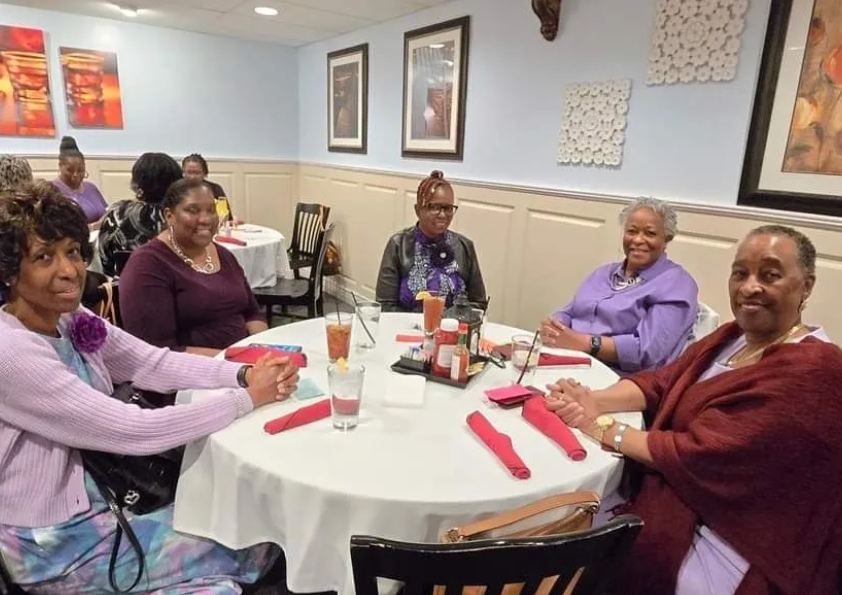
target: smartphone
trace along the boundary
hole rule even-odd
[[[303,350],[302,346],[294,345],[273,344],[261,343],[251,343],[250,347],[262,348],[271,349],[283,352],[290,353],[299,353]]]

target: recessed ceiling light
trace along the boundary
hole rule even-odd
[[[262,6],[254,7],[254,12],[262,16],[277,16],[279,11],[275,8]]]

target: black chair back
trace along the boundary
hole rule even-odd
[[[326,227],[330,212],[330,208],[316,203],[298,203],[296,207],[291,247],[291,251],[295,258],[315,258],[318,251],[319,236]]]
[[[120,250],[113,253],[113,257],[115,268],[115,275],[119,277],[126,265],[132,253],[131,251],[124,250]]]
[[[464,587],[486,586],[485,595],[500,595],[506,585],[523,584],[519,595],[534,595],[545,579],[558,576],[551,589],[542,588],[541,592],[550,595],[562,595],[572,580],[577,579],[569,595],[595,595],[604,593],[622,567],[643,524],[637,516],[623,515],[596,529],[552,537],[478,540],[451,544],[418,544],[398,542],[367,536],[353,536],[350,541],[356,595],[378,595],[377,577],[402,582],[405,595],[429,595],[437,585],[446,586],[445,595],[459,595]]]
[[[309,277],[310,287],[308,293],[312,295],[317,302],[321,302],[322,298],[323,280],[322,270],[326,261],[326,255],[328,246],[333,236],[335,229],[335,224],[331,224],[324,232],[320,232],[317,241],[317,245],[314,266]]]

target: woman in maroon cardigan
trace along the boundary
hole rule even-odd
[[[838,426],[842,417],[842,351],[830,342],[821,329],[804,326],[800,317],[815,282],[815,247],[802,233],[782,226],[766,226],[753,230],[738,248],[728,283],[734,320],[689,348],[677,361],[659,370],[632,375],[606,390],[590,390],[568,379],[551,386],[547,406],[565,421],[631,460],[627,468],[627,502],[623,511],[640,515],[645,524],[618,592],[626,594],[825,595],[840,593],[840,563],[842,559],[842,442]],[[606,412],[644,410],[648,431],[635,430],[615,422]]]
[[[176,350],[207,355],[212,355],[242,339],[267,329],[243,271],[231,252],[214,244],[213,239],[219,224],[211,191],[201,180],[183,179],[171,184],[162,204],[167,227],[158,237],[134,251],[120,277],[120,309],[125,330],[151,344]]]

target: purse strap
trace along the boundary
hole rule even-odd
[[[143,549],[134,531],[123,513],[122,509],[116,500],[110,489],[101,483],[95,472],[88,470],[97,487],[117,521],[114,545],[112,549],[109,566],[109,584],[116,593],[129,593],[140,582],[145,570],[145,557]],[[138,559],[138,569],[134,580],[129,587],[122,589],[117,586],[116,571],[116,563],[122,538],[124,532]]]
[[[97,314],[102,318],[106,319],[112,324],[116,324],[116,314],[113,301],[113,287],[111,282],[104,282],[101,286],[105,291],[105,298],[100,303]]]
[[[469,540],[476,536],[511,525],[558,508],[574,506],[584,510],[589,514],[595,514],[599,507],[600,501],[598,494],[591,492],[576,492],[572,493],[550,496],[524,506],[465,526],[451,529],[445,533],[445,538],[450,542]]]

